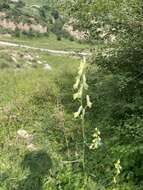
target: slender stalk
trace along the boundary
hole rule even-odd
[[[65,135],[65,139],[67,150],[68,161],[70,158],[70,153],[68,140],[66,136],[66,134],[63,135]]]
[[[85,132],[84,119],[82,119],[82,126],[83,140],[83,169],[85,172]]]
[[[82,139],[82,153],[81,157],[83,169],[84,177],[85,180],[86,178],[87,180],[86,171],[85,152],[86,144],[86,139],[85,122],[85,113],[87,108],[91,108],[92,104],[90,100],[90,98],[88,94],[87,95],[88,85],[86,82],[86,71],[87,65],[86,67],[86,62],[85,58],[83,58],[83,62],[82,60],[79,68],[78,75],[76,79],[76,81],[73,87],[73,88],[78,91],[73,95],[74,100],[76,100],[77,99],[80,103],[80,105],[77,112],[74,113],[74,117],[76,118],[81,117],[81,121]],[[86,183],[86,182],[84,179],[84,187],[85,189]],[[86,98],[86,103],[85,101]]]
[[[81,119],[82,131],[83,145],[83,156],[82,154],[83,158],[82,156],[83,168],[84,173],[85,171],[85,123],[84,114],[82,111]],[[81,98],[81,104],[83,107],[83,101]]]

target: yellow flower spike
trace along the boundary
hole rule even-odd
[[[79,93],[78,92],[74,94],[73,97],[74,100],[78,99]]]
[[[80,99],[82,97],[83,89],[83,85],[82,83],[78,91],[78,92],[73,95],[73,99],[75,100],[76,99]]]
[[[118,160],[117,161],[114,165],[115,167],[116,172],[115,170],[115,175],[113,179],[113,181],[116,185],[117,181],[117,179],[121,172],[122,168],[120,161],[120,159]]]
[[[92,101],[91,103],[89,95],[86,95],[87,106],[90,108],[92,107]]]
[[[79,117],[83,109],[83,108],[84,107],[80,106],[77,112],[74,113],[74,118],[75,118]]]
[[[89,89],[88,88],[88,85],[86,81],[86,77],[84,73],[83,76],[83,85],[85,90]]]
[[[101,138],[99,134],[101,133],[99,131],[96,127],[95,129],[95,133],[93,135],[93,139],[91,144],[89,148],[93,150],[97,149],[101,144]]]
[[[78,88],[80,81],[80,77],[78,76],[76,80],[76,82],[73,86],[74,89],[78,89]]]

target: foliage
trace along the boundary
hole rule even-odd
[[[9,190],[14,189],[30,189],[34,188],[43,189],[52,189],[53,185],[50,179],[54,180],[54,188],[59,190],[61,186],[65,188],[70,187],[71,183],[69,185],[69,176],[73,173],[69,171],[69,175],[66,180],[64,177],[68,173],[68,168],[62,164],[62,161],[67,158],[67,149],[63,135],[66,134],[71,138],[70,131],[77,131],[73,128],[74,124],[70,120],[71,116],[67,113],[65,113],[66,120],[65,126],[63,126],[63,121],[61,117],[61,110],[60,99],[65,98],[66,91],[59,95],[59,88],[67,82],[67,80],[59,81],[59,77],[64,79],[63,74],[67,73],[67,77],[70,73],[72,75],[79,61],[66,57],[54,57],[52,61],[53,68],[51,73],[42,69],[43,65],[38,68],[24,69],[20,68],[17,71],[14,67],[10,69],[4,68],[6,69],[1,70],[0,81],[1,92],[0,98],[1,102],[0,107],[0,118],[1,122],[0,127],[0,143],[1,145],[0,150],[1,154],[0,163],[0,188]],[[22,128],[26,130],[34,135],[34,143],[38,149],[34,151],[30,152],[27,150],[27,146],[22,140],[18,141],[16,137],[17,135],[17,130]],[[52,59],[52,56],[48,56],[47,54],[42,54],[43,60],[41,61]],[[71,64],[65,67],[66,61],[70,61]],[[74,180],[78,174],[75,174]],[[46,186],[46,184],[51,184],[50,186]]]
[[[143,65],[143,48],[142,44],[143,34],[143,26],[142,3],[140,0],[124,1],[88,1],[80,0],[71,2],[67,1],[67,5],[70,16],[73,18],[73,24],[78,28],[88,33],[90,41],[93,43],[101,44],[95,52],[93,49],[93,55],[91,59],[91,68],[88,75],[89,77],[88,81],[91,88],[91,96],[93,99],[93,111],[90,115],[91,124],[95,127],[99,127],[101,134],[104,134],[102,138],[107,151],[108,152],[97,151],[96,154],[97,163],[96,170],[99,176],[102,178],[103,173],[102,165],[107,166],[110,162],[115,163],[114,159],[121,158],[121,164],[123,167],[121,183],[130,181],[131,183],[138,184],[139,189],[142,184],[142,172],[136,164],[142,165],[141,157],[142,153],[141,148],[141,139],[143,135],[142,124],[142,112],[143,114],[142,105],[142,83],[143,77],[142,73]],[[111,172],[113,167],[109,167]],[[111,177],[107,175],[107,179]],[[104,183],[108,184],[108,180]],[[130,163],[128,168],[127,163]],[[93,123],[96,121],[95,126]]]
[[[83,0],[73,1],[69,1],[67,0],[65,4],[66,8],[70,14],[70,17],[73,17],[73,24],[79,28],[79,29],[83,30],[89,34],[90,41],[93,43],[95,42],[99,43],[101,41],[106,40],[104,39],[109,40],[113,34],[116,35],[121,34],[126,32],[126,30],[133,30],[137,27],[141,27],[142,25],[142,3],[140,0],[122,1],[116,1],[112,0],[109,2],[106,0],[101,1],[99,0],[95,1],[95,0],[88,2],[90,1]]]
[[[143,52],[142,39],[143,35],[142,24],[142,3],[140,0],[122,1],[114,1],[98,0],[94,1],[79,0],[75,1],[63,1],[65,7],[70,16],[73,20],[73,25],[79,29],[86,32],[89,36],[88,40],[92,43],[98,45],[92,50],[93,56],[87,61],[88,65],[85,78],[85,64],[81,63],[79,72],[74,87],[77,91],[74,96],[80,102],[74,102],[72,95],[74,93],[73,86],[79,61],[68,57],[54,57],[43,53],[35,52],[41,56],[43,63],[50,62],[53,67],[52,71],[43,70],[42,65],[37,67],[29,67],[20,60],[18,60],[22,68],[17,69],[16,64],[11,57],[1,53],[0,60],[0,86],[1,90],[0,99],[0,142],[1,146],[0,171],[0,188],[9,190],[23,188],[28,189],[36,188],[46,190],[91,190],[114,190],[141,190],[143,185],[143,163],[142,159],[143,153],[142,143],[143,135],[143,92],[142,88],[143,82]],[[53,38],[46,42],[44,37],[38,41],[37,38],[29,39],[24,39],[25,43],[47,47],[46,43],[50,42],[50,46],[54,47],[81,50],[82,45],[78,45],[74,42],[69,45],[67,41],[62,42],[58,42]],[[27,148],[27,144],[22,141],[17,141],[17,130],[22,128],[26,129],[29,133],[34,135],[34,144],[38,150],[30,152]],[[54,28],[58,35],[62,36],[61,32],[62,24],[56,8],[49,13],[54,18],[55,24]],[[47,8],[44,4],[43,10],[41,10],[41,17],[47,21]],[[82,116],[82,128],[79,120],[73,118],[73,111],[79,107],[74,117]],[[92,109],[84,115],[86,106]],[[83,135],[83,129],[86,129],[86,139]],[[87,83],[90,87],[87,94]],[[59,24],[56,29],[56,23]],[[92,100],[91,104],[89,96]]]

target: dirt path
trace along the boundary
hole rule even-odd
[[[0,41],[0,46],[6,46],[13,47],[22,48],[34,50],[39,50],[45,52],[43,51],[50,53],[48,54],[59,55],[68,55],[79,56],[83,57],[84,56],[90,56],[91,54],[92,53],[81,52],[77,53],[79,52],[71,51],[67,51],[57,50],[53,50],[45,48],[38,48],[25,45],[15,43],[11,42],[8,42]]]

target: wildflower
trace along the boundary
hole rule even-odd
[[[74,118],[80,117],[79,116],[81,113],[83,109],[83,108],[84,107],[80,106],[77,112],[74,113]]]
[[[92,101],[91,103],[89,95],[86,95],[87,106],[90,108],[92,107]]]
[[[83,76],[83,86],[86,91],[88,89],[88,85],[86,81],[86,77],[84,73]]]
[[[76,80],[76,82],[73,87],[74,89],[78,89],[78,88],[80,81],[80,76],[78,76]]]
[[[73,95],[73,99],[75,100],[76,99],[80,99],[82,97],[83,91],[83,85],[82,83],[78,91],[78,92]]]
[[[101,141],[100,132],[96,127],[95,132],[93,135],[93,139],[91,144],[89,148],[95,150],[93,149],[97,149],[101,144]]]

